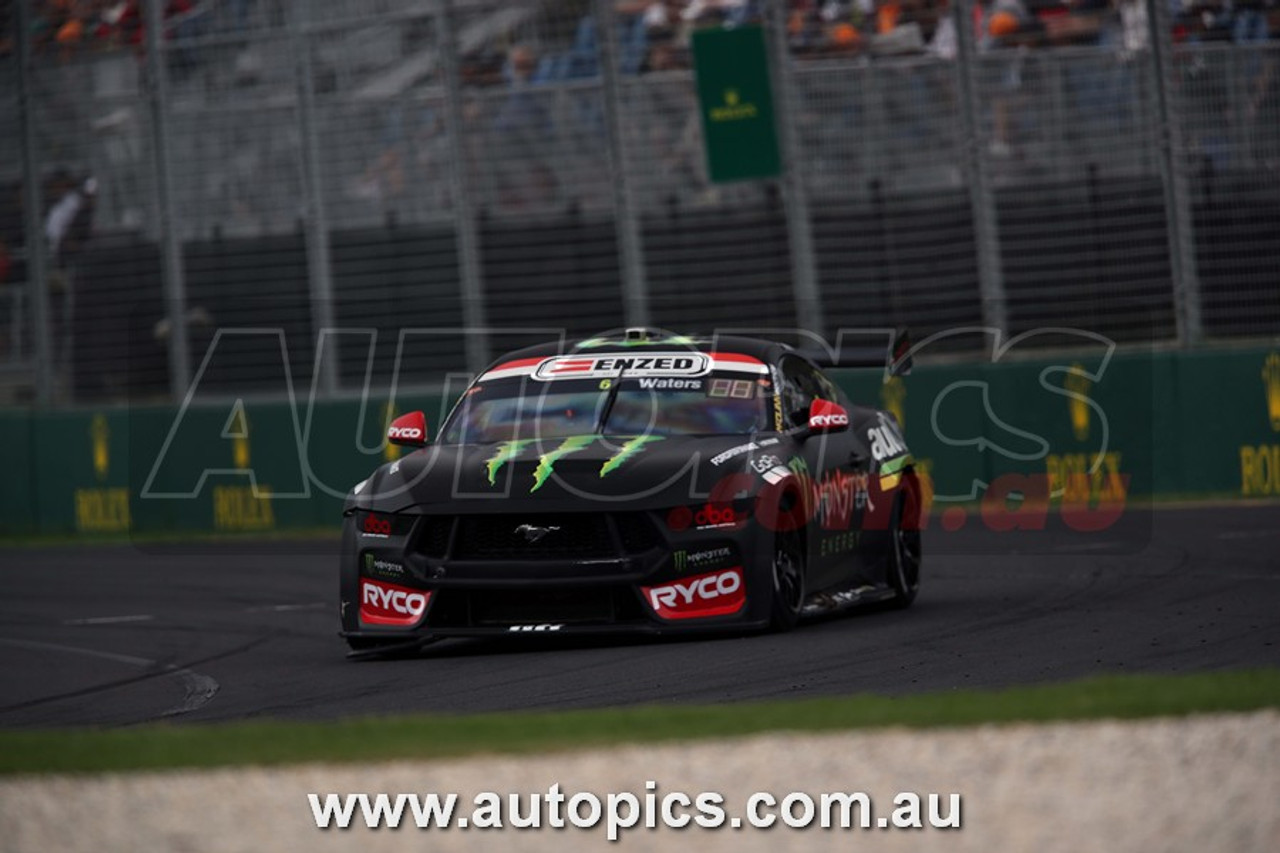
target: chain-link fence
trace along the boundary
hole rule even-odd
[[[1044,326],[1074,325],[1129,342],[1179,342],[1280,333],[1280,49],[1270,40],[1272,3],[1253,3],[1209,28],[1205,16],[1171,19],[1164,5],[1123,0],[1115,9],[1076,16],[1049,4],[898,2],[749,2],[410,0],[213,0],[80,5],[21,0],[11,5],[0,69],[0,189],[0,395],[9,402],[179,398],[196,375],[208,391],[279,391],[282,369],[296,386],[336,394],[399,368],[398,382],[432,382],[519,343],[525,328],[590,332],[636,322],[692,331],[728,326],[910,326],[917,334],[994,324],[1009,334]],[[708,178],[688,34],[698,26],[765,26],[787,169],[781,179],[718,184]],[[280,329],[281,336],[225,336],[216,364],[204,359],[220,329]],[[952,342],[960,350],[991,344],[978,334]],[[461,330],[403,338],[402,329]]]

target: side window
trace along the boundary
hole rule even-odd
[[[839,402],[838,391],[826,378],[810,364],[802,359],[792,356],[785,356],[780,364],[783,386],[781,390],[785,417],[791,426],[806,424],[810,405],[815,398]]]
[[[822,391],[818,396],[822,399],[839,404],[841,403],[841,396],[838,388],[822,371],[818,370],[814,372],[815,380]]]

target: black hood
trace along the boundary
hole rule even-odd
[[[387,512],[438,511],[477,513],[536,508],[549,511],[583,510],[585,501],[599,501],[599,509],[649,509],[686,505],[703,500],[717,482],[729,474],[751,473],[741,484],[752,495],[761,483],[750,464],[761,456],[772,455],[784,464],[790,454],[788,438],[780,436],[673,436],[621,437],[590,435],[564,438],[466,445],[439,445],[420,450],[379,468],[349,499],[353,506]]]

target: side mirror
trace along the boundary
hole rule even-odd
[[[410,447],[422,447],[426,445],[428,440],[426,423],[424,414],[419,410],[402,415],[394,420],[388,429],[387,438],[393,444]]]
[[[848,429],[850,423],[848,414],[844,408],[838,404],[820,399],[816,399],[811,402],[808,421],[808,429],[810,434],[819,434],[844,431]]]

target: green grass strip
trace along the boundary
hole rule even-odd
[[[131,728],[0,732],[0,774],[47,772],[84,772],[243,765],[275,765],[308,762],[364,762],[383,759],[435,759],[468,755],[567,750],[609,745],[745,735],[773,731],[830,731],[894,726],[933,727],[992,723],[1171,716],[1280,707],[1280,668],[1181,675],[1107,676],[1060,684],[983,691],[971,690],[892,697],[868,695],[706,706],[654,706],[596,710],[381,717],[329,722],[265,721],[202,725],[154,724]]]

